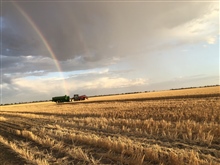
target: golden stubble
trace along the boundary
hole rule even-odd
[[[215,96],[206,97],[190,98],[186,97],[178,98],[147,100],[130,100],[124,101],[123,96],[132,98],[131,95],[123,95],[112,101],[94,102],[84,102],[57,104],[51,102],[45,103],[16,105],[10,106],[3,106],[0,115],[0,142],[8,147],[20,157],[33,164],[165,164],[179,165],[191,164],[195,165],[206,164],[220,164],[220,148],[219,144],[220,138],[220,106],[219,97]],[[168,91],[157,93],[149,94],[156,97],[170,95],[176,96],[180,95],[211,94],[219,92],[219,87],[208,87],[210,88],[175,91]],[[145,94],[135,94],[132,97],[146,97]],[[1,163],[5,160],[1,160]]]

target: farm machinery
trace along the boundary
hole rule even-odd
[[[72,100],[76,101],[79,101],[84,100],[89,98],[85,95],[83,95],[79,96],[78,94],[74,94],[73,98],[71,98],[71,102]]]
[[[70,97],[66,95],[64,96],[60,96],[52,97],[52,101],[58,103],[66,102],[79,101],[84,100],[89,98],[85,95],[83,95],[79,96],[78,94],[74,94],[74,95],[71,99]]]
[[[52,97],[52,101],[58,103],[65,102],[69,102],[70,101],[70,97],[66,95],[64,96],[60,96]]]

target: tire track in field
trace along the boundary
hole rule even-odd
[[[48,145],[45,146],[41,144],[43,143],[47,143],[47,140],[44,139],[48,136],[44,135],[38,133],[44,128],[48,126],[46,125],[52,123],[47,120],[43,119],[43,123],[41,119],[34,119],[24,118],[23,122],[19,119],[20,120],[15,122],[18,124],[11,123],[11,121],[1,121],[0,124],[0,133],[3,137],[9,141],[13,141],[13,139],[17,139],[19,141],[25,141],[29,143],[30,141],[30,146],[31,148],[35,148],[37,147],[39,153],[45,153],[45,151],[49,152],[50,154],[50,158],[47,158],[48,162],[52,163],[61,162],[57,164],[71,164],[71,163],[75,164],[79,163],[81,164],[85,164],[85,160],[82,160],[83,158],[75,156],[73,156],[78,154],[74,154],[71,150],[76,150],[75,153],[83,154],[84,154],[82,150],[78,147],[79,148],[75,148],[75,146],[69,146],[69,149],[65,152],[66,151],[61,151],[57,149],[52,145],[50,147],[49,143],[55,139],[49,139],[48,141]],[[29,129],[20,126],[27,122],[33,121],[34,120],[33,124],[34,123],[41,123],[39,124],[30,125],[27,127],[31,129]],[[48,156],[48,155],[40,154],[43,158],[49,157]],[[67,144],[66,146],[63,146],[63,148],[67,148]],[[27,133],[32,133],[28,136]],[[55,142],[59,144],[60,141]],[[35,154],[36,157],[37,156],[39,154]],[[87,159],[86,156],[83,156]],[[87,162],[91,161],[87,160]],[[32,130],[35,129],[35,131]],[[18,122],[20,121],[21,123]]]
[[[80,125],[80,122],[83,122],[83,119],[82,121],[80,120],[74,119],[70,122],[76,122],[74,123],[67,123],[65,122],[69,120],[57,121],[56,125],[57,124],[58,124],[62,127],[70,129],[74,128],[84,130],[94,131],[106,133],[119,134],[131,136],[136,136],[141,137],[146,136],[149,138],[163,139],[165,140],[174,141],[172,137],[165,136],[161,136],[161,138],[160,138],[160,133],[156,134],[145,133],[133,132],[136,131],[131,129],[129,132],[126,130],[122,130],[123,124],[122,126],[120,122],[118,123],[109,123],[106,125],[111,126],[112,126],[112,129],[108,128],[106,131],[106,128],[101,126],[102,125],[94,125],[102,122],[102,119],[99,123],[99,121],[95,121],[97,122],[92,124],[95,126],[89,125],[87,120],[86,123],[87,124]],[[180,138],[178,138],[174,140],[177,141],[188,143],[193,145],[204,146],[208,147],[206,146],[208,145],[204,144],[194,141],[184,141],[184,139]],[[210,148],[212,147],[216,149],[220,149],[220,145],[218,148],[218,142],[216,143],[213,142],[209,147]],[[132,124],[131,127],[133,128]],[[108,120],[107,117],[106,120]]]
[[[63,148],[69,148],[74,147],[83,149],[89,156],[93,158],[99,162],[98,164],[116,164],[116,162],[112,162],[114,161],[109,157],[105,157],[106,154],[109,150],[94,146],[82,143],[82,142],[77,141],[73,142],[73,141],[69,139],[64,136],[54,135],[56,134],[50,133],[51,129],[46,128],[48,131],[46,130],[45,132],[46,136],[50,137],[50,138],[55,140],[59,142],[62,142],[63,146]],[[54,152],[60,153],[67,154],[63,151],[59,150]],[[74,163],[79,163],[80,159]],[[56,128],[54,128],[51,130],[56,131]],[[119,153],[118,156],[119,157],[120,157]]]
[[[167,147],[176,147],[182,149],[182,148],[187,149],[185,148],[194,149],[199,148],[200,152],[206,155],[211,154],[212,156],[219,157],[218,154],[216,156],[216,147],[218,147],[219,146],[212,147],[214,148],[208,147],[211,149],[207,149],[205,145],[203,146],[205,147],[200,147],[202,146],[195,143],[191,143],[196,147],[187,146],[188,142],[185,142],[182,140],[173,141],[174,142],[178,142],[174,145],[173,146],[172,140],[173,139],[161,138],[156,137],[152,136],[147,137],[150,139],[154,139],[154,143],[153,144],[158,144]],[[97,128],[87,127],[76,127],[76,129],[85,130],[85,132],[89,130],[91,132],[100,134],[108,136],[110,135],[115,136],[115,132],[113,131],[109,133],[109,131],[99,130],[97,132]],[[143,138],[143,135],[136,135],[133,133],[126,133],[120,132],[120,135],[124,135],[129,137],[133,137],[133,139],[138,138]],[[53,124],[51,123],[52,121],[50,120],[40,119],[34,119],[35,122],[38,123],[44,123],[42,126],[46,124]],[[73,128],[71,124],[69,127],[69,129]],[[58,123],[63,125],[63,124],[59,122],[55,122],[58,124]],[[29,120],[33,120],[33,119],[26,118]],[[66,126],[68,125],[64,124],[66,128]],[[53,119],[56,120],[58,119]],[[41,121],[43,120],[43,122]],[[152,141],[150,142],[152,143]],[[164,145],[165,144],[167,145]]]
[[[52,151],[50,147],[46,147],[43,145],[35,141],[28,137],[23,135],[24,131],[28,131],[28,129],[22,127],[18,127],[21,125],[16,125],[12,123],[8,122],[1,122],[0,125],[0,135],[6,140],[10,142],[14,142],[15,139],[19,142],[21,143],[24,142],[29,144],[29,146],[26,150],[30,149],[31,152],[32,148],[33,148],[36,153],[31,153],[34,154],[37,159],[37,157],[42,158],[47,158],[48,161],[54,163],[52,162],[56,162],[53,160],[60,161],[58,160],[63,158],[57,155],[54,151],[53,154],[48,155],[48,152]],[[17,151],[13,151],[13,149],[9,149],[11,153],[12,152],[16,152]],[[22,157],[21,154],[20,157]],[[56,155],[55,156],[55,157],[52,156]],[[17,131],[19,130],[20,132]],[[25,160],[28,161],[30,160]],[[21,145],[20,147],[22,147]],[[9,146],[8,148],[10,148]]]
[[[51,146],[45,146],[39,143],[38,141],[34,140],[30,137],[23,135],[25,133],[21,132],[21,135],[18,135],[12,132],[15,132],[11,130],[13,128],[7,128],[7,126],[5,125],[0,125],[0,136],[4,138],[6,140],[11,144],[11,142],[13,143],[16,138],[16,140],[17,143],[22,143],[24,142],[29,145],[28,146],[25,150],[24,148],[24,152],[26,152],[29,150],[33,152],[31,154],[36,158],[44,159],[53,164],[54,163],[61,162],[57,164],[71,164],[71,161],[74,165],[76,163],[80,163],[80,161],[82,165],[85,162],[81,160],[73,157],[67,153],[58,151]],[[22,158],[23,156],[12,149],[13,148],[8,147],[8,151],[14,153],[14,155],[18,155],[20,158],[20,159],[25,161],[26,162],[21,164],[30,164],[27,162],[32,162],[37,160],[30,160],[26,159],[26,160]],[[18,146],[22,148],[22,145],[18,145]]]
[[[89,127],[79,127],[67,126],[65,123],[64,125],[60,125],[61,129],[63,127],[66,129],[62,129],[63,134],[68,133],[72,133],[83,134],[89,136],[92,134],[105,138],[105,137],[120,138],[126,138],[131,139],[131,140],[142,144],[142,146],[146,146],[146,144],[159,145],[166,148],[175,148],[182,149],[193,150],[197,151],[200,155],[200,156],[204,158],[208,158],[212,157],[213,160],[220,163],[220,152],[216,146],[211,146],[207,147],[207,145],[199,145],[195,143],[197,142],[192,142],[191,145],[189,143],[179,139],[178,140],[174,140],[165,138],[161,138],[149,135],[150,136],[142,135],[138,135],[134,133],[123,133],[121,132],[117,134],[113,130],[112,132]],[[54,131],[59,130],[58,128],[53,128]]]
[[[93,135],[98,136],[101,138],[111,137],[113,139],[117,138],[122,139],[130,139],[134,145],[136,143],[142,144],[140,145],[144,147],[149,147],[149,145],[158,145],[158,143],[163,150],[168,150],[172,149],[176,150],[177,149],[187,150],[189,151],[193,149],[197,149],[195,151],[199,153],[200,157],[204,159],[208,159],[212,158],[212,160],[213,160],[220,163],[219,159],[213,156],[211,156],[209,155],[210,151],[208,151],[209,153],[207,154],[200,151],[200,150],[204,149],[202,147],[198,148],[196,147],[198,146],[190,147],[189,145],[181,143],[171,143],[166,141],[164,145],[164,141],[152,139],[141,138],[135,137],[131,137],[120,135],[118,135],[118,136],[114,134],[106,133],[105,134],[101,133],[101,135],[97,134],[97,132],[87,131],[72,130],[72,131],[69,129],[66,129],[62,130],[62,135],[65,136],[61,138],[67,143],[71,143],[72,141],[67,138],[65,138],[66,134],[76,133],[76,134],[84,136],[84,137]],[[78,142],[77,139],[75,143],[81,146],[83,146],[82,145],[91,150],[91,149],[96,151],[97,146],[95,144],[91,145],[91,144],[83,140],[84,141],[79,140]],[[55,137],[54,133],[49,133],[49,136],[51,136],[54,138],[59,138],[59,136],[57,134]],[[98,153],[98,155],[103,155],[102,153]],[[178,147],[181,145],[183,147]],[[54,128],[53,131],[56,131]],[[60,129],[57,131],[61,131]]]
[[[20,155],[15,152],[8,147],[1,143],[0,144],[0,164],[5,165],[24,165],[24,164],[28,165],[28,164],[25,159],[21,158]]]

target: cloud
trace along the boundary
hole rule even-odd
[[[11,84],[12,80],[10,76],[6,75],[2,75],[1,79],[2,77],[2,84]]]
[[[19,76],[37,75],[39,76],[44,74],[48,72],[52,72],[56,70],[54,61],[51,59],[47,57],[39,56],[34,56],[31,55],[27,56],[1,56],[2,64],[1,69],[3,74],[7,74],[9,75],[13,74],[13,76],[17,75],[17,76],[21,75]]]
[[[106,88],[119,88],[130,87],[135,86],[142,85],[146,84],[146,80],[142,79],[143,78],[135,79],[118,78],[103,77],[98,79],[97,79],[93,81],[87,82],[81,86],[89,89]]]
[[[216,38],[218,35],[218,24],[219,12],[219,8],[217,3],[212,3],[206,6],[208,6],[208,7],[204,9],[203,13],[197,17],[194,17],[193,19],[183,22],[182,23],[178,25],[168,29],[164,29],[163,33],[166,36],[164,41],[167,45],[167,40],[172,45],[176,45],[180,44],[181,45],[194,44],[204,42],[206,42],[210,44],[214,44],[216,42]]]
[[[60,84],[62,84],[61,80],[56,80],[46,79],[48,80],[42,79],[44,80],[40,79],[33,79],[21,78],[17,78],[19,79],[14,79],[14,83],[13,84],[21,89],[23,88],[28,89],[34,93],[41,93],[45,94],[49,93],[54,90],[60,88]]]
[[[62,78],[52,77],[43,79],[39,77],[34,77],[34,76],[22,78],[15,78],[12,80],[10,80],[10,84],[3,84],[3,100],[8,100],[16,102],[24,100],[31,101],[35,101],[32,99],[39,100],[47,100],[56,95],[63,95],[68,94],[63,92],[67,87],[69,90],[69,95],[73,95],[73,93],[84,93],[88,95],[103,94],[107,91],[111,92],[119,89],[123,91],[122,89],[129,89],[134,88],[148,84],[148,80],[141,78],[132,78],[118,77],[113,73],[109,73],[108,69],[103,69],[105,70],[95,73],[96,72],[90,73],[80,74],[74,77],[64,79],[65,83],[64,83]],[[30,98],[28,98],[27,93],[29,93]]]
[[[71,90],[85,89],[83,90],[90,89],[103,89],[103,90],[107,89],[124,88],[128,87],[132,88],[133,86],[146,85],[148,82],[148,80],[144,78],[131,78],[125,77],[127,76],[122,74],[129,72],[125,70],[117,71],[118,72],[113,71],[109,71],[108,67],[107,69],[106,67],[105,69],[87,72],[79,74],[75,74],[64,80],[68,83],[66,84],[73,84],[67,87]]]
[[[216,42],[216,37],[215,36],[213,37],[208,37],[207,39],[207,43],[210,44],[215,44]]]
[[[21,3],[16,2],[17,5],[10,3],[4,3],[3,10],[4,25],[8,28],[3,28],[3,54],[17,56],[21,55],[46,56],[52,58],[33,26],[39,30],[45,40],[52,49],[56,57],[60,61],[65,61],[75,59],[81,60],[86,65],[91,63],[95,63],[101,66],[102,60],[114,55],[115,59],[135,54],[143,50],[150,50],[151,47],[158,46],[158,41],[177,40],[188,40],[192,38],[195,40],[199,40],[209,33],[212,37],[216,30],[216,25],[212,25],[217,19],[218,10],[217,3],[193,3],[195,2],[175,3],[119,3],[114,2],[106,3],[79,3],[75,2],[49,3],[51,2]],[[26,13],[30,19],[26,20],[16,6]]]
[[[110,57],[106,59],[101,60],[101,64],[98,62],[87,63],[87,65],[85,65],[85,61],[82,59],[76,58],[65,61],[58,62],[59,67],[58,65],[57,67],[57,61],[48,57],[42,56],[35,56],[30,55],[26,56],[1,56],[2,64],[1,69],[3,74],[8,76],[7,77],[7,78],[4,76],[3,79],[5,79],[10,78],[8,77],[15,78],[31,76],[45,76],[49,74],[54,72],[55,73],[62,71],[63,72],[68,72],[80,70],[90,70],[97,67],[104,67],[113,64],[117,61],[119,61],[119,59],[115,59],[115,57]]]

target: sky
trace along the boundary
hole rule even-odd
[[[23,0],[11,1],[2,0],[0,8],[1,50],[1,103],[13,103],[31,101],[49,100],[55,96],[79,94],[85,94],[89,96],[97,95],[170,89],[175,88],[194,87],[219,84],[219,13],[219,1],[207,1],[178,0],[174,1],[160,0],[151,1],[145,0],[140,1],[110,0],[83,0],[79,1],[69,0]]]

